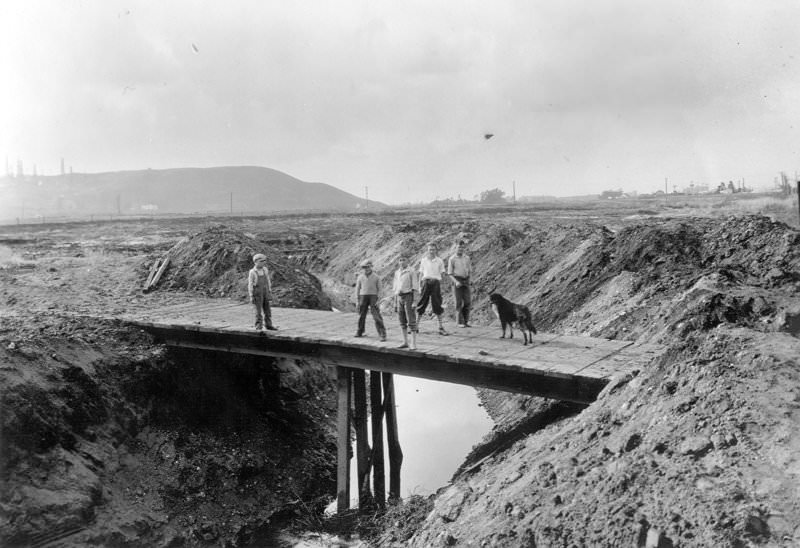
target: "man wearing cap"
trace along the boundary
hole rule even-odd
[[[358,307],[359,316],[356,337],[360,337],[364,336],[366,315],[368,310],[371,312],[381,341],[386,341],[386,330],[378,305],[378,297],[380,293],[381,285],[380,279],[372,270],[372,263],[368,260],[364,260],[360,266],[362,271],[357,277],[355,289],[355,296]]]
[[[258,253],[253,256],[254,266],[248,273],[248,293],[250,302],[254,305],[255,311],[255,330],[263,332],[277,329],[272,323],[270,303],[272,298],[270,277],[265,254]]]

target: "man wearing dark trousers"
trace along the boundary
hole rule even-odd
[[[471,327],[469,324],[469,315],[471,307],[471,293],[470,288],[471,266],[470,258],[464,252],[465,242],[462,240],[458,242],[455,255],[451,256],[448,262],[448,267],[447,272],[453,281],[453,288],[457,318],[457,324],[459,328]]]
[[[446,274],[443,260],[437,256],[435,243],[430,242],[427,247],[427,254],[421,258],[419,270],[421,278],[421,290],[420,299],[416,308],[417,314],[420,320],[430,300],[432,311],[437,317],[440,335],[448,335],[447,331],[444,329],[442,316],[443,312],[441,290],[442,275]]]
[[[381,285],[380,279],[372,270],[372,262],[366,259],[361,265],[362,272],[358,277],[356,282],[355,293],[359,314],[357,331],[355,336],[360,337],[364,336],[366,315],[369,310],[372,314],[376,329],[380,337],[380,341],[386,341],[386,329],[378,305],[378,301]]]

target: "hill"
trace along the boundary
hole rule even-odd
[[[298,210],[356,210],[365,206],[365,200],[326,184],[305,182],[279,171],[265,167],[243,166],[238,167],[190,168],[110,172],[93,174],[77,173],[66,175],[0,179],[0,219],[73,216],[91,214],[196,213],[223,212],[256,212]],[[381,203],[370,201],[369,207],[384,207]]]

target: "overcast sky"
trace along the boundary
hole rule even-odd
[[[325,182],[357,195],[390,203],[427,201],[437,197],[470,198],[494,186],[521,195],[576,195],[618,188],[648,192],[671,187],[743,179],[750,186],[771,185],[778,172],[800,170],[800,1],[751,1],[462,1],[217,1],[121,2],[110,0],[4,0],[0,5],[0,151],[13,167],[20,158],[27,172],[59,173],[61,158],[78,173],[131,169],[255,165],[277,169],[305,181]]]

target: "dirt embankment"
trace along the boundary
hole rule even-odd
[[[165,349],[140,332],[113,321],[88,320],[83,315],[112,315],[224,292],[229,297],[244,298],[243,280],[254,250],[271,252],[268,247],[234,230],[216,227],[170,245],[156,244],[136,254],[125,241],[106,242],[105,246],[61,240],[60,228],[46,238],[20,238],[0,255],[0,395],[0,420],[0,543],[4,546],[38,546],[57,540],[61,546],[245,545],[264,525],[281,523],[296,513],[321,511],[335,489],[333,385],[326,370],[314,364]],[[281,288],[277,293],[279,305],[326,307],[327,301],[315,278],[275,253],[270,264]],[[173,266],[156,290],[144,296],[141,291],[151,260],[169,251]]]
[[[800,460],[795,455],[800,443],[800,379],[797,368],[800,273],[800,233],[761,216],[718,219],[690,218],[646,222],[611,230],[603,226],[491,222],[398,224],[366,231],[330,249],[328,272],[347,279],[360,258],[371,257],[388,284],[394,257],[418,258],[426,241],[439,242],[444,257],[457,239],[467,239],[475,268],[473,288],[478,321],[487,320],[486,296],[494,289],[531,306],[537,324],[545,331],[662,343],[670,352],[636,376],[607,389],[598,401],[584,410],[535,398],[483,391],[482,400],[498,426],[483,447],[476,448],[450,486],[440,491],[433,510],[410,543],[415,546],[483,545],[490,546],[701,546],[794,545],[800,543]],[[445,291],[446,307],[452,315],[452,297]],[[393,544],[391,534],[382,543]]]

